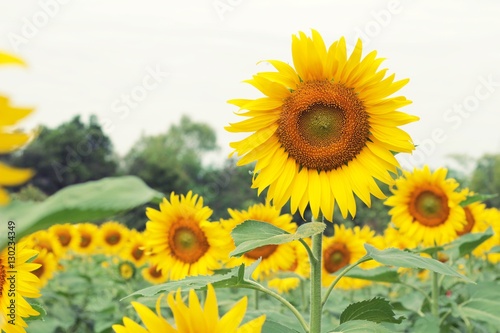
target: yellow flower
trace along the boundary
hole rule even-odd
[[[353,229],[347,228],[343,225],[334,225],[334,235],[330,237],[323,236],[322,275],[322,282],[323,286],[328,287],[334,281],[337,276],[334,274],[346,266],[354,263],[367,253],[363,245],[367,240],[359,237],[359,233],[356,235]],[[346,277],[342,277],[336,285],[336,288],[345,289],[355,289],[363,287],[370,284],[368,281]]]
[[[244,254],[240,257],[236,257],[230,258],[226,265],[231,268],[243,264],[247,266],[255,262],[258,258],[263,258],[251,276],[255,279],[263,279],[267,277],[272,273],[281,270],[287,270],[291,268],[294,263],[296,258],[294,246],[291,242],[277,245],[268,245],[256,248]],[[239,224],[247,220],[255,220],[269,223],[290,233],[294,233],[298,226],[293,222],[291,214],[280,214],[280,210],[268,204],[256,204],[251,206],[248,210],[236,210],[228,209],[231,219],[224,221],[225,227],[231,230]]]
[[[13,250],[8,247],[0,252],[0,331],[8,333],[26,333],[25,329],[27,325],[23,318],[38,315],[38,312],[27,302],[25,298],[36,298],[40,297],[39,288],[39,280],[33,273],[40,265],[26,262],[38,254],[35,250],[28,248],[24,240],[15,245],[15,260],[13,261],[9,257],[8,250]],[[9,309],[12,303],[16,304],[14,310]]]
[[[26,237],[28,241],[28,245],[32,248],[39,251],[45,249],[48,253],[52,253],[56,259],[60,258],[63,254],[63,250],[59,242],[57,237],[50,233],[46,230],[40,230],[33,233]]]
[[[487,218],[486,205],[479,200],[464,207],[463,206],[466,220],[466,224],[457,233],[458,237],[468,233],[473,233],[484,232],[488,227]],[[468,189],[464,189],[466,195],[471,196],[475,194],[474,192],[470,192]]]
[[[74,247],[79,241],[79,235],[75,227],[72,224],[67,223],[63,224],[59,224],[53,225],[49,227],[48,232],[55,237],[58,241],[62,249],[65,251]]]
[[[136,267],[140,267],[145,264],[148,258],[145,251],[145,241],[144,234],[139,232],[136,230],[130,230],[127,241],[120,253],[121,258],[129,261],[133,262]]]
[[[254,132],[249,137],[230,145],[241,158],[237,165],[243,165],[256,161],[253,187],[258,189],[259,194],[268,187],[268,196],[279,209],[290,199],[292,213],[299,209],[302,215],[308,204],[316,218],[321,211],[328,220],[332,220],[335,201],[344,217],[349,213],[354,216],[357,210],[353,193],[369,206],[371,202],[370,193],[379,198],[385,198],[374,179],[390,184],[393,180],[390,173],[395,173],[399,165],[393,154],[397,152],[412,152],[414,146],[409,135],[397,127],[419,119],[398,111],[402,107],[412,102],[403,97],[389,97],[406,84],[409,80],[394,81],[394,74],[386,77],[386,69],[378,70],[383,59],[376,57],[376,51],[372,51],[362,59],[362,43],[359,39],[350,57],[346,52],[346,43],[344,37],[335,42],[327,49],[320,34],[313,30],[312,37],[308,37],[302,32],[292,38],[293,67],[281,61],[274,60],[268,61],[277,71],[263,72],[246,81],[261,91],[266,96],[255,100],[241,99],[228,101],[243,110],[249,110],[238,114],[249,119],[225,127],[229,132]]]
[[[398,229],[394,228],[393,226],[389,225],[384,232],[384,238],[385,244],[387,248],[392,248],[390,247],[401,249],[413,249],[417,247],[417,243],[413,239],[401,234]]]
[[[76,225],[75,226],[76,230],[78,234],[79,241],[74,243],[74,251],[78,253],[87,254],[91,254],[95,251],[98,244],[97,234],[98,232],[98,228],[95,224],[89,223],[81,223]]]
[[[14,130],[11,127],[34,111],[29,108],[18,108],[11,106],[9,99],[0,95],[0,154],[9,153],[20,148],[28,143],[33,138],[33,133],[26,133]],[[14,186],[22,184],[31,178],[33,174],[32,169],[14,168],[0,162],[0,205],[6,205],[10,200],[7,192],[1,187],[6,186]],[[11,64],[24,66],[25,64],[22,60],[11,55],[0,52],[0,65]]]
[[[52,277],[58,268],[58,261],[53,253],[49,252],[45,249],[41,249],[37,257],[33,261],[33,263],[41,265],[37,269],[31,272],[39,278],[40,282],[40,288],[43,288]]]
[[[175,325],[171,325],[166,319],[162,317],[160,310],[160,304],[162,296],[158,298],[156,306],[156,314],[147,307],[137,302],[132,302],[132,305],[147,328],[144,328],[127,317],[122,318],[124,325],[112,325],[113,328],[116,333],[226,333],[260,333],[265,319],[265,314],[240,326],[246,311],[247,305],[247,298],[245,297],[236,304],[221,318],[219,318],[218,307],[215,291],[211,285],[208,285],[207,297],[203,309],[194,290],[190,290],[189,295],[189,306],[184,303],[179,289],[174,297],[172,293],[168,295],[168,304],[173,314]]]
[[[492,247],[496,246],[500,246],[500,211],[496,208],[488,208],[490,209],[485,209],[481,216],[486,225],[486,229],[491,226],[494,233],[494,235],[481,244],[473,251],[473,255],[486,258],[489,261],[495,264],[500,262],[500,253],[488,253]]]
[[[169,202],[165,197],[160,205],[160,211],[148,207],[146,213],[149,220],[146,225],[147,238],[146,245],[153,256],[150,262],[157,264],[158,268],[172,280],[179,280],[188,276],[205,275],[212,274],[213,270],[221,267],[221,261],[227,258],[230,244],[230,237],[228,232],[223,228],[219,222],[208,222],[209,217],[212,213],[211,209],[203,205],[203,199],[190,191],[186,196],[172,193]]]
[[[118,271],[120,276],[125,280],[129,280],[133,278],[135,274],[135,267],[131,262],[127,261],[122,261],[118,266]]]
[[[404,171],[403,176],[396,180],[395,188],[391,189],[393,195],[386,200],[385,204],[393,208],[388,212],[392,218],[392,222],[404,236],[412,239],[418,243],[427,246],[441,245],[456,239],[458,231],[462,230],[466,222],[464,210],[459,204],[466,198],[465,191],[455,192],[459,184],[453,179],[446,179],[447,169],[441,167],[432,173],[427,165],[422,169],[415,169],[412,173]]]
[[[98,236],[100,245],[104,253],[109,254],[115,254],[119,252],[123,247],[127,241],[129,231],[127,227],[120,223],[115,221],[108,221],[100,226]]]
[[[149,264],[149,265],[141,270],[141,274],[144,279],[152,284],[160,284],[166,282],[168,279],[168,273],[166,272],[164,273],[160,270],[158,268],[156,264]]]

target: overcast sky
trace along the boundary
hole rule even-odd
[[[343,35],[351,46],[359,36],[363,41],[366,52],[376,49],[385,60],[384,65],[399,78],[410,78],[410,82],[401,92],[414,103],[402,110],[420,117],[421,121],[404,127],[420,146],[414,157],[399,156],[404,166],[428,164],[434,167],[447,163],[444,157],[450,154],[468,154],[476,158],[485,153],[500,153],[500,1],[442,1],[386,1],[200,0],[196,1],[144,0],[0,0],[0,49],[18,54],[28,62],[29,69],[0,68],[0,94],[10,96],[18,106],[35,105],[38,111],[22,126],[31,127],[41,123],[53,127],[78,115],[97,114],[106,132],[110,135],[119,154],[124,155],[142,134],[162,133],[185,114],[197,121],[209,123],[217,132],[222,158],[229,152],[229,142],[242,137],[224,132],[223,126],[240,119],[233,115],[234,107],[225,102],[230,99],[258,97],[256,90],[241,82],[269,66],[256,62],[267,59],[279,59],[291,63],[291,35],[301,31],[319,30],[328,45]]]

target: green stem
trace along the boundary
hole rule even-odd
[[[322,305],[321,301],[322,265],[322,244],[323,234],[319,233],[312,236],[312,251],[310,259],[311,264],[310,285],[310,333],[321,333],[321,319]],[[321,213],[316,221],[323,220]]]
[[[253,281],[245,281],[245,284],[236,286],[239,287],[250,289],[263,292],[279,301],[289,309],[296,317],[303,328],[304,328],[305,332],[309,332],[309,327],[307,323],[303,317],[297,309],[290,303],[284,298],[280,295],[268,289]]]
[[[327,302],[328,298],[333,290],[333,289],[340,279],[348,272],[353,268],[362,263],[366,261],[368,261],[372,259],[372,258],[365,256],[364,256],[354,263],[350,265],[345,267],[336,277],[335,279],[328,288],[321,303],[321,307],[323,307],[326,302]]]
[[[306,297],[305,286],[305,282],[301,277],[300,282],[300,290],[302,302],[302,310],[304,313],[307,309],[307,304],[308,302]]]
[[[439,276],[437,272],[432,272],[432,301],[431,306],[432,314],[437,318],[439,318],[439,306],[438,302],[439,298],[439,287],[438,280]]]

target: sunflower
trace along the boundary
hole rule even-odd
[[[160,205],[160,211],[147,207],[146,214],[149,219],[146,225],[146,230],[148,234],[146,246],[153,256],[150,262],[157,264],[158,268],[172,280],[178,280],[190,276],[212,274],[213,270],[221,267],[221,261],[227,258],[230,244],[230,237],[228,232],[223,228],[219,222],[209,222],[208,220],[212,213],[211,209],[203,205],[203,199],[189,191],[186,196],[171,193],[169,202],[165,197]]]
[[[442,245],[455,239],[459,231],[463,229],[466,222],[465,210],[459,205],[466,197],[466,191],[459,192],[455,191],[459,185],[453,178],[446,178],[447,169],[439,168],[432,173],[427,165],[422,169],[416,169],[412,172],[404,171],[402,176],[395,181],[395,188],[391,189],[393,195],[386,200],[385,204],[392,207],[389,213],[392,219],[392,223],[398,228],[400,233],[409,238],[426,246]]]
[[[0,252],[0,332],[13,333],[25,333],[26,324],[24,318],[35,316],[39,314],[24,298],[36,298],[40,297],[39,288],[39,279],[32,273],[40,266],[35,263],[28,263],[27,261],[34,257],[38,252],[27,247],[26,241],[22,241],[15,245],[15,261],[9,260],[8,247]],[[13,311],[8,308],[13,302],[15,296],[15,308]]]
[[[121,278],[125,280],[129,280],[133,278],[135,274],[136,270],[136,269],[133,263],[128,261],[122,261],[118,266],[118,272]]]
[[[167,302],[173,314],[175,325],[171,325],[161,314],[160,307],[162,296],[158,298],[156,306],[156,314],[147,307],[140,303],[132,301],[132,305],[147,328],[144,328],[127,317],[122,318],[124,325],[113,325],[112,327],[116,333],[209,333],[213,332],[236,333],[260,333],[265,319],[265,315],[256,318],[240,326],[246,311],[247,305],[247,298],[245,297],[236,304],[221,318],[219,318],[218,305],[215,292],[212,286],[208,285],[207,295],[203,309],[194,290],[190,290],[189,295],[189,306],[184,303],[179,289],[174,297],[170,292]]]
[[[495,264],[500,262],[500,253],[488,253],[494,246],[500,246],[500,211],[496,208],[489,208],[484,210],[484,211],[481,215],[486,226],[486,230],[488,227],[492,227],[494,233],[492,237],[491,237],[481,244],[473,251],[473,255],[477,257],[484,257],[489,261]]]
[[[58,261],[53,253],[49,252],[45,249],[41,249],[37,257],[31,262],[41,265],[37,269],[31,272],[39,278],[40,282],[40,288],[43,288],[52,277],[58,268]]]
[[[466,220],[466,224],[457,233],[458,237],[468,233],[473,233],[484,232],[488,227],[487,218],[486,205],[479,201],[477,201],[463,207],[465,215]],[[468,189],[464,189],[467,196],[471,196],[475,194],[474,192],[470,192]]]
[[[120,223],[115,221],[108,221],[101,225],[99,229],[99,244],[105,254],[115,254],[119,252],[123,247],[127,241],[129,231],[127,227]]]
[[[97,236],[98,232],[98,228],[95,224],[89,223],[81,223],[76,225],[75,226],[76,230],[78,233],[79,241],[74,243],[73,249],[78,253],[87,254],[92,254],[96,249],[98,243]]]
[[[33,109],[27,108],[18,108],[11,106],[9,99],[0,95],[0,154],[9,153],[20,148],[28,143],[33,138],[33,133],[26,133],[19,131],[13,130],[10,128],[33,112]],[[1,187],[6,186],[16,186],[24,183],[32,177],[33,171],[29,169],[14,168],[0,162],[0,205],[6,205],[10,200],[7,192]],[[18,65],[25,66],[25,63],[20,59],[8,54],[0,52],[0,65]]]
[[[56,238],[64,252],[72,248],[78,243],[79,239],[79,235],[75,227],[72,224],[66,223],[64,224],[59,224],[53,225],[49,227],[48,232]]]
[[[167,272],[163,273],[158,267],[156,264],[150,264],[141,270],[141,274],[144,279],[152,284],[160,284],[165,282],[168,280],[168,276]]]
[[[234,257],[229,259],[226,265],[231,268],[243,264],[247,266],[255,262],[258,258],[263,258],[251,276],[255,279],[263,279],[267,277],[272,273],[282,270],[289,270],[296,260],[295,247],[292,243],[286,243],[277,245],[267,245],[256,248],[244,254],[240,257]],[[247,220],[254,220],[269,223],[290,233],[294,233],[298,226],[293,222],[291,214],[280,214],[280,210],[269,204],[263,204],[259,203],[251,206],[246,210],[236,210],[228,209],[231,219],[224,221],[224,225],[231,230],[239,224]]]
[[[120,251],[120,256],[123,260],[127,260],[132,262],[136,267],[140,267],[145,264],[148,258],[145,251],[145,239],[144,234],[139,232],[133,229],[128,232],[128,239],[121,252]]]
[[[258,194],[268,187],[267,197],[280,209],[290,198],[292,214],[299,208],[301,215],[309,203],[313,216],[317,217],[321,211],[329,221],[333,219],[334,201],[339,206],[342,216],[355,215],[356,207],[353,193],[369,206],[371,202],[370,193],[379,198],[385,198],[374,179],[390,184],[393,180],[389,172],[395,173],[399,165],[393,154],[399,152],[410,152],[415,148],[409,135],[397,127],[419,119],[396,110],[412,102],[403,97],[388,97],[405,85],[409,80],[394,81],[394,74],[386,77],[386,70],[378,69],[383,60],[374,50],[362,59],[362,42],[358,41],[351,55],[347,56],[345,39],[341,38],[327,49],[320,34],[313,30],[312,37],[308,37],[302,32],[292,38],[292,54],[294,67],[277,60],[268,61],[277,71],[259,73],[247,82],[261,91],[266,96],[255,100],[241,99],[228,101],[246,112],[237,114],[249,118],[225,128],[230,132],[254,132],[249,137],[230,145],[241,158],[237,165],[244,165],[256,161],[252,188],[258,188]]]
[[[59,242],[57,237],[50,233],[46,230],[39,230],[27,236],[28,243],[30,247],[36,250],[40,251],[45,249],[48,253],[52,253],[56,259],[60,258],[63,254],[63,250]]]
[[[310,264],[308,255],[307,251],[303,245],[300,242],[296,241],[291,243],[293,245],[295,252],[295,259],[292,265],[289,269],[283,272],[291,272],[296,274],[300,277],[294,277],[272,278],[268,281],[268,286],[275,289],[280,293],[285,293],[297,288],[301,282],[301,278],[308,278],[310,273]],[[306,243],[309,239],[305,239]]]
[[[391,248],[406,249],[413,249],[417,247],[417,243],[412,239],[401,234],[398,229],[394,228],[391,224],[384,231],[384,241],[387,248]]]
[[[339,271],[346,266],[352,264],[364,256],[366,252],[363,245],[367,240],[359,237],[359,231],[356,235],[354,230],[343,225],[334,225],[334,235],[330,237],[323,236],[322,275],[322,284],[326,287],[332,283],[336,277],[335,273]],[[342,289],[356,289],[368,285],[369,281],[351,278],[347,277],[343,277],[335,286]]]

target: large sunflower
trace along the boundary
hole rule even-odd
[[[321,211],[328,220],[333,219],[334,201],[345,218],[349,212],[353,217],[357,211],[353,192],[367,205],[371,204],[370,193],[379,198],[385,198],[374,179],[387,183],[393,182],[390,172],[396,172],[399,165],[393,154],[399,152],[410,152],[415,148],[409,135],[397,127],[419,119],[396,110],[412,102],[403,97],[389,97],[406,84],[409,80],[394,81],[394,74],[386,77],[386,69],[378,69],[383,60],[374,50],[362,59],[362,42],[358,41],[351,55],[347,56],[345,39],[341,38],[327,49],[320,34],[313,30],[312,37],[308,37],[302,32],[292,38],[293,67],[281,61],[274,60],[268,61],[277,71],[259,73],[250,80],[246,81],[261,91],[265,96],[254,100],[240,99],[228,101],[243,110],[248,110],[237,115],[250,118],[226,127],[229,132],[254,132],[248,138],[231,144],[238,156],[243,156],[237,164],[242,165],[256,161],[253,185],[260,193],[269,186],[267,197],[280,209],[290,198],[292,214],[298,209],[302,214],[309,203],[315,218]]]
[[[343,225],[334,225],[334,235],[330,237],[323,236],[323,244],[322,283],[325,287],[329,286],[336,278],[336,273],[346,266],[354,263],[365,255],[366,251],[363,245],[371,240],[365,237],[360,237],[359,231],[355,233],[353,229],[347,228]],[[371,283],[368,281],[346,277],[342,277],[336,285],[337,288],[346,289],[355,289],[363,287]],[[368,234],[364,234],[366,237]]]
[[[285,243],[285,244],[261,246],[243,254],[241,257],[232,257],[227,263],[228,267],[238,266],[243,263],[248,266],[260,258],[263,258],[251,276],[255,279],[263,279],[267,277],[272,273],[282,270],[288,270],[293,266],[296,259],[295,249],[295,245],[291,243]],[[255,204],[248,208],[248,210],[238,210],[228,209],[231,218],[223,223],[225,227],[232,230],[237,225],[247,220],[254,220],[269,223],[290,233],[294,233],[298,226],[293,222],[291,214],[280,214],[280,210],[275,207],[268,204]]]
[[[34,257],[38,252],[29,248],[24,240],[15,245],[15,261],[9,260],[7,248],[0,252],[0,332],[13,333],[25,333],[25,329],[27,325],[23,318],[38,315],[38,312],[27,302],[25,298],[36,298],[40,297],[39,288],[39,279],[32,273],[40,266],[35,263],[28,263],[27,261]],[[14,302],[14,310],[7,308]]]
[[[153,264],[157,264],[158,268],[172,280],[178,280],[189,276],[211,274],[213,270],[221,267],[221,263],[228,255],[230,240],[229,233],[223,228],[219,222],[209,222],[208,220],[212,213],[211,209],[203,205],[203,199],[190,191],[186,196],[173,193],[170,196],[170,201],[164,198],[159,211],[148,207],[145,213],[149,219],[146,225],[146,230],[148,234],[146,241],[146,246],[154,256],[150,259]]]
[[[15,124],[32,113],[33,109],[29,108],[18,108],[11,106],[9,99],[0,95],[0,154],[9,153],[20,148],[29,142],[34,135],[31,133],[26,133],[11,129]],[[1,187],[6,186],[14,186],[22,184],[31,178],[33,174],[32,169],[23,169],[11,167],[4,163],[0,163],[0,205],[6,205],[10,200],[7,192]],[[19,65],[23,66],[26,64],[20,59],[5,53],[0,52],[0,65]]]
[[[389,211],[393,224],[398,228],[400,233],[426,246],[441,245],[449,242],[457,237],[457,232],[461,231],[466,223],[466,218],[464,210],[459,204],[466,198],[466,191],[459,192],[455,191],[459,185],[454,179],[447,179],[447,169],[441,167],[432,173],[427,165],[422,169],[416,169],[412,172],[404,171],[402,176],[396,180],[395,187],[391,189],[393,195],[386,200],[385,204],[394,207]]]
[[[236,304],[221,318],[219,318],[218,305],[215,292],[212,286],[208,285],[207,295],[203,309],[194,290],[190,290],[189,295],[189,305],[185,305],[179,289],[174,297],[172,293],[169,294],[167,302],[173,314],[175,325],[171,325],[161,314],[160,307],[162,296],[158,298],[156,306],[156,314],[143,304],[136,302],[132,302],[132,305],[147,328],[144,328],[127,317],[122,318],[124,325],[112,325],[113,328],[116,333],[210,333],[214,332],[235,333],[260,333],[265,319],[265,315],[256,318],[240,326],[246,311],[247,305],[247,298],[245,297]]]

